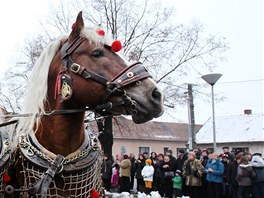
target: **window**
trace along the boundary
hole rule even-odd
[[[234,153],[239,150],[246,152],[249,152],[249,147],[233,147],[231,152]]]
[[[169,149],[169,147],[164,147],[164,156]]]
[[[146,152],[149,154],[147,155],[151,154],[148,152],[150,152],[150,148],[148,147],[139,147],[139,154],[144,154],[142,153]]]
[[[125,146],[121,146],[120,151],[121,154],[125,154],[127,151]]]

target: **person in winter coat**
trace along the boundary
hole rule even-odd
[[[131,179],[130,188],[132,191],[134,186],[135,172],[136,172],[135,165],[135,161],[136,161],[134,153],[130,153],[129,160],[130,158],[131,166]]]
[[[256,174],[256,178],[255,176],[252,181],[253,181],[252,190],[252,191],[254,198],[264,198],[264,160],[259,156],[253,156],[251,162],[252,167]]]
[[[160,170],[162,163],[163,165],[164,155],[160,153],[159,155],[158,153],[157,160],[155,161],[153,161],[154,171],[155,169],[153,179],[153,191],[159,191],[160,193],[161,189],[161,172]]]
[[[101,171],[103,184],[105,189],[108,191],[110,191],[111,185],[112,167],[112,163],[111,159],[108,158],[108,156],[104,156],[103,160],[102,167]]]
[[[171,198],[173,197],[173,186],[172,179],[174,176],[174,165],[172,160],[171,162],[171,157],[166,155],[165,154],[163,163],[162,163],[160,168],[161,172],[161,181],[162,191],[160,192],[161,196],[163,196]]]
[[[227,170],[226,177],[229,187],[229,197],[232,198],[237,198],[237,194],[238,184],[236,178],[237,174],[237,170],[239,165],[241,161],[242,154],[238,154],[233,161],[233,162],[230,163]]]
[[[111,187],[113,192],[118,192],[119,190],[119,168],[118,164],[115,164],[113,168],[111,179]]]
[[[121,183],[121,192],[130,192],[130,184],[131,168],[131,163],[127,154],[124,154],[123,157],[123,159],[119,165],[121,170],[121,178],[122,176]]]
[[[204,168],[201,163],[200,160],[196,159],[196,156],[194,152],[189,152],[188,155],[188,160],[184,162],[183,169],[183,178],[185,178],[186,190],[187,190],[186,195],[190,196],[192,198],[200,198],[201,196],[201,192],[202,181],[202,177],[204,170]]]
[[[139,154],[138,157],[138,158],[135,162],[136,175],[137,185],[137,191],[143,193],[145,184],[144,183],[143,177],[141,173],[141,172],[145,165],[145,158],[143,154]]]
[[[182,181],[181,172],[180,170],[176,170],[175,175],[176,176],[172,179],[173,183],[173,188],[174,196],[175,198],[180,197],[184,196],[183,195],[182,190]]]
[[[241,159],[241,163],[238,167],[236,179],[238,182],[238,191],[237,198],[250,198],[250,194],[252,183],[252,178],[255,177],[255,172],[254,172],[251,164],[249,164],[248,159],[245,155]]]
[[[145,160],[146,164],[142,170],[141,173],[143,177],[143,179],[145,182],[145,192],[146,194],[150,194],[150,193],[152,189],[152,185],[154,172],[154,167],[150,164],[152,164],[152,160],[150,159]]]
[[[223,197],[228,197],[229,195],[229,186],[227,180],[227,173],[229,166],[230,162],[229,160],[229,156],[227,154],[223,153],[222,155],[221,153],[221,158],[222,158],[221,162],[223,163],[224,167],[224,172],[222,176],[223,178],[223,187],[222,191]]]
[[[206,179],[206,174],[205,171],[202,177],[201,195],[202,198],[209,198],[208,196],[208,192],[207,188],[208,184],[206,183],[208,183]],[[202,152],[201,159],[200,159],[203,166],[205,168],[208,162],[209,158],[208,156],[209,154],[207,149],[203,149]]]
[[[208,183],[208,193],[209,197],[216,198],[221,198],[222,192],[223,179],[222,176],[224,172],[224,166],[223,164],[218,157],[219,156],[215,153],[210,154],[210,158],[205,168],[206,175],[206,179]]]

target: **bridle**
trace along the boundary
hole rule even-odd
[[[72,53],[87,39],[79,36],[71,44],[70,45],[68,41],[64,43],[61,49],[61,56],[62,64],[63,68],[59,74],[57,81],[60,80],[59,86],[62,86],[61,90],[65,89],[63,86],[67,87],[68,93],[66,90],[66,93],[62,92],[60,94],[63,100],[67,100],[71,98],[73,90],[72,86],[72,82],[70,74],[68,73],[68,69],[75,74],[80,76],[86,80],[92,80],[102,85],[106,88],[103,98],[100,105],[107,104],[108,110],[115,106],[121,106],[123,105],[130,109],[133,114],[137,114],[136,107],[136,102],[127,95],[124,87],[140,81],[147,78],[151,76],[143,65],[139,62],[133,64],[129,66],[124,69],[112,79],[110,79],[94,72],[93,72],[86,67],[78,64],[73,61],[71,57]],[[108,100],[112,95],[117,95],[122,97],[122,101],[114,103],[109,103]],[[111,48],[108,45],[103,45],[107,48]],[[100,110],[100,114],[106,110]],[[56,95],[58,89],[55,89]],[[56,83],[56,87],[59,85]],[[111,106],[109,109],[109,105]]]

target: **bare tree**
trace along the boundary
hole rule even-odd
[[[212,35],[204,36],[202,25],[197,22],[187,24],[180,24],[176,23],[175,9],[166,7],[161,1],[157,1],[113,0],[77,0],[71,4],[67,1],[62,1],[56,6],[51,4],[50,9],[50,15],[44,20],[40,22],[42,30],[38,36],[28,41],[25,45],[23,62],[26,62],[20,72],[11,72],[8,77],[9,79],[18,78],[22,79],[26,84],[29,71],[46,44],[58,36],[69,32],[77,11],[84,10],[84,17],[89,24],[105,27],[112,34],[114,39],[118,39],[122,41],[124,48],[124,52],[130,61],[140,61],[149,69],[157,83],[165,90],[165,103],[169,108],[184,101],[182,90],[177,84],[177,80],[194,71],[205,70],[211,70],[217,65],[216,62],[224,60],[224,53],[228,48],[227,42],[220,36]]]

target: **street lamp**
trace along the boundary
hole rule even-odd
[[[216,74],[209,74],[201,76],[201,78],[207,82],[207,83],[211,85],[212,95],[212,114],[213,124],[212,122],[213,126],[213,142],[214,152],[216,152],[216,139],[215,122],[215,118],[214,101],[214,91],[213,87],[214,85],[219,79],[222,75],[223,74],[214,73]]]

